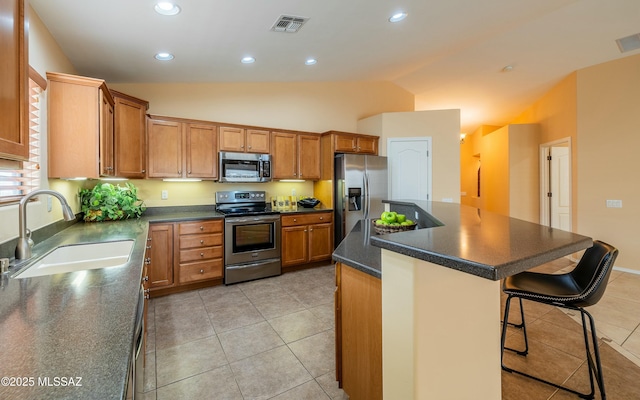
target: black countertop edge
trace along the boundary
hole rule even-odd
[[[381,280],[381,270],[375,269],[370,266],[349,257],[345,257],[338,255],[334,253],[332,257],[334,261],[342,263],[354,268],[355,269],[377,278]]]
[[[491,280],[500,280],[523,271],[560,258],[569,254],[583,250],[592,245],[592,240],[588,239],[571,245],[561,247],[553,251],[538,254],[535,256],[511,261],[511,262],[493,266],[474,262],[472,261],[424,250],[389,241],[383,237],[378,237],[372,236],[371,241],[372,245],[414,258],[429,262],[443,266]]]

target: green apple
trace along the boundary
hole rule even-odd
[[[406,221],[406,216],[403,214],[397,214],[396,217],[397,218],[397,222],[401,223]]]
[[[379,225],[383,225],[384,223],[385,222],[381,219],[379,219],[375,221],[375,224]]]
[[[381,219],[384,221],[388,223],[391,223],[396,222],[396,215],[392,212],[388,212],[386,211],[381,214]]]

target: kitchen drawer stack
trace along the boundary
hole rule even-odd
[[[222,277],[224,264],[223,259],[223,220],[212,220],[210,221],[187,222],[179,223],[178,233],[179,231],[179,283],[181,284]]]

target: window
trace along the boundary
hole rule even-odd
[[[42,92],[46,86],[46,81],[31,69],[29,83],[29,140],[30,148],[28,161],[21,162],[5,160],[0,160],[0,204],[5,204],[18,202],[21,197],[38,188],[40,183],[40,109],[41,105],[40,98]],[[33,76],[34,72],[37,76]]]

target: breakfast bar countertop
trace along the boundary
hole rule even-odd
[[[357,223],[347,237],[342,241],[333,254],[333,259],[379,278],[381,274],[380,248],[492,280],[498,280],[592,246],[592,239],[585,236],[505,216],[468,206],[452,203],[421,201],[405,201],[387,200],[391,210],[405,213],[409,219],[416,219],[421,229],[382,235],[376,235],[370,220],[362,220]]]

